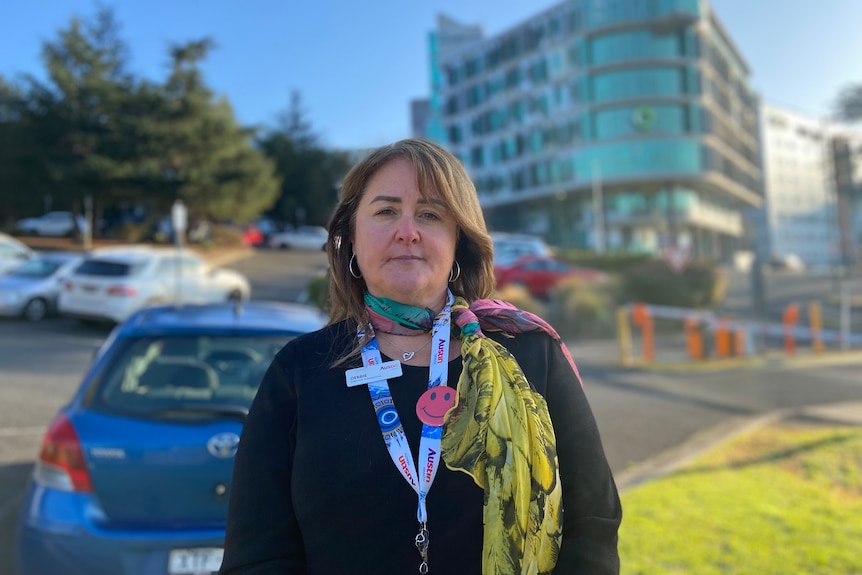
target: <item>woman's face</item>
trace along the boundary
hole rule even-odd
[[[417,183],[415,170],[410,162],[404,159],[395,159],[383,165],[372,177],[357,208],[353,244],[357,265],[371,294],[392,299],[406,304],[440,310],[444,304],[450,271],[453,265],[456,240],[456,226],[454,218],[442,202],[430,197],[427,202],[420,193]]]

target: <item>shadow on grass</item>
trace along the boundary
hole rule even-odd
[[[789,460],[797,456],[815,451],[821,448],[840,445],[859,438],[859,434],[846,434],[812,441],[790,448],[773,451],[756,457],[731,461],[720,465],[700,465],[679,470],[673,473],[674,476],[685,476],[711,473],[726,470],[738,470],[764,464],[777,463]]]

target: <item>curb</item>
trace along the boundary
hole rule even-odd
[[[739,369],[768,368],[781,369],[793,367],[810,367],[862,363],[862,350],[857,349],[840,352],[827,352],[817,355],[783,356],[759,356],[747,358],[731,358],[724,360],[709,360],[697,362],[684,362],[648,363],[638,362],[618,366],[627,369],[636,369],[659,373],[665,372],[674,373],[706,373]]]

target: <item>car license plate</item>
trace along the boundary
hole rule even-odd
[[[216,572],[220,569],[224,552],[222,548],[195,548],[193,549],[177,549],[171,550],[169,554],[168,571],[168,575],[193,575]]]
[[[94,292],[98,289],[97,286],[91,285],[82,285],[81,287],[82,291],[90,293]]]

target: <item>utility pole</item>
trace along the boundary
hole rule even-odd
[[[605,253],[605,229],[603,200],[602,179],[600,168],[600,163],[594,158],[591,165],[593,211],[596,240],[595,243],[596,251],[600,253]]]

